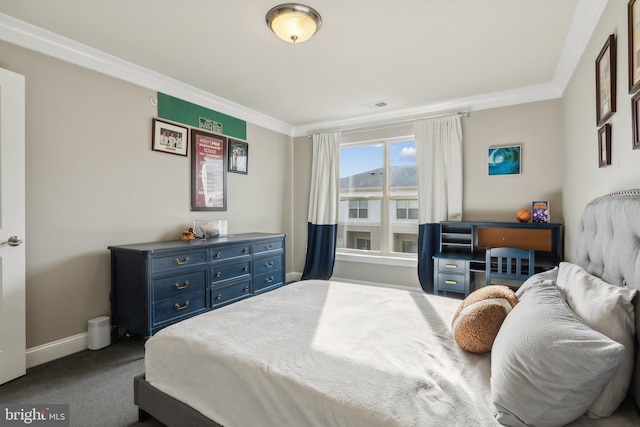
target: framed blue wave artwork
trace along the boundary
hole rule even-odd
[[[506,175],[521,174],[521,145],[513,145],[511,146],[490,147],[488,150],[488,173],[490,176],[499,175]]]

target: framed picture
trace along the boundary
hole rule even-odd
[[[613,115],[616,110],[616,42],[615,35],[611,34],[597,57],[595,64],[596,70],[596,95],[597,117],[597,125],[600,126]]]
[[[628,47],[629,81],[629,93],[635,93],[640,87],[640,0],[630,0],[628,4]]]
[[[501,175],[506,175],[521,174],[521,145],[509,145],[511,146],[490,147],[488,150],[488,173],[490,176]]]
[[[633,96],[631,100],[632,106],[632,131],[633,145],[633,149],[640,149],[640,91]]]
[[[153,121],[152,144],[152,150],[165,152],[183,156],[187,156],[188,144],[188,128],[159,120],[154,118]]]
[[[248,143],[239,140],[229,139],[228,144],[228,171],[236,173],[247,174],[248,172]]]
[[[227,137],[221,136],[198,130],[192,128],[191,132],[192,168],[192,211],[225,211],[227,198],[226,191],[226,151]]]
[[[603,167],[611,164],[611,125],[607,123],[601,127],[598,131],[598,139],[599,161],[599,167]]]

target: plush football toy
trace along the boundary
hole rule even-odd
[[[481,288],[470,294],[459,306],[452,320],[452,330],[455,341],[461,348],[469,352],[480,353],[490,351],[496,336],[504,320],[511,310],[518,302],[516,295],[509,287],[500,285],[490,285]]]

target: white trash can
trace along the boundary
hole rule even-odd
[[[111,344],[111,324],[109,316],[101,316],[88,320],[88,349],[93,350],[98,350]]]

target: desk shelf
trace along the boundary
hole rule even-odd
[[[554,268],[563,260],[564,248],[563,225],[558,223],[542,223],[492,222],[440,222],[440,252],[434,256],[434,293],[438,295],[439,291],[462,293],[465,297],[474,290],[474,273],[485,273],[485,250],[490,247],[513,247],[525,249],[534,249],[536,253],[535,267],[537,272],[543,271]],[[455,264],[455,269],[450,267]]]

